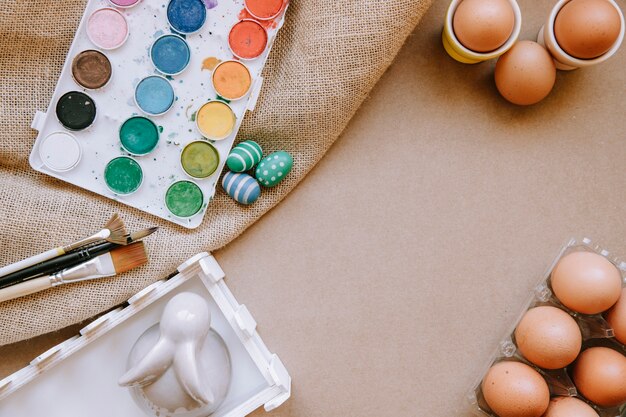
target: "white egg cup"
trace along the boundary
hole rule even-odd
[[[518,3],[514,0],[508,0],[513,10],[514,16],[514,26],[511,34],[505,43],[495,50],[483,53],[477,52],[466,48],[457,38],[454,32],[453,25],[453,19],[455,12],[462,0],[452,0],[446,13],[442,37],[443,46],[447,53],[454,59],[462,63],[473,64],[497,58],[506,52],[514,45],[518,38],[521,30],[522,20],[521,12]]]
[[[206,301],[198,295],[190,292],[182,292],[172,298],[165,307],[160,322],[149,328],[138,338],[129,355],[127,372],[118,380],[119,385],[130,387],[132,396],[137,404],[150,416],[204,417],[212,413],[221,405],[228,393],[231,379],[231,364],[229,351],[222,337],[211,328],[211,315]]]
[[[623,41],[625,33],[625,25],[624,16],[617,3],[613,0],[607,0],[617,11],[620,17],[620,32],[617,39],[609,50],[598,57],[591,59],[582,59],[574,57],[565,52],[558,44],[554,31],[554,27],[556,18],[561,9],[571,0],[559,0],[552,9],[545,24],[538,33],[537,42],[543,46],[549,51],[553,58],[557,69],[562,70],[573,70],[582,67],[586,67],[598,64],[606,60],[616,53]]]

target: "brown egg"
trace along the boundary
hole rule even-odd
[[[620,353],[612,349],[604,347],[592,347],[582,352],[574,365],[573,380],[578,390],[585,398],[598,405],[604,407],[611,407],[619,405],[626,402],[626,357]]]
[[[551,286],[556,296],[564,305],[572,310],[585,314],[596,314],[605,311],[615,304],[620,296],[622,279],[618,269],[604,257],[596,253],[581,251],[571,253],[562,258],[557,264],[551,274]]]
[[[556,77],[556,70],[554,62],[548,52],[540,45],[531,41],[520,41],[498,59],[495,69],[495,82],[498,90],[503,97],[512,103],[520,105],[529,105],[537,103],[547,96],[553,88]]]
[[[599,417],[598,413],[589,405],[580,399],[573,397],[555,397],[550,402],[548,409],[543,417]]]
[[[606,315],[606,319],[611,327],[613,328],[614,334],[616,339],[623,344],[626,344],[626,288],[623,288],[620,297],[614,306],[608,311]]]
[[[582,59],[590,59],[598,57],[608,51],[618,38],[621,27],[620,15],[614,6],[606,0],[572,0],[564,5],[556,16],[554,27],[554,34],[559,45],[565,52],[574,57]]]
[[[509,39],[514,27],[515,18],[513,8],[508,0],[463,0],[458,6],[453,17],[453,30],[455,35],[461,44],[472,51],[479,52],[487,52],[492,51],[500,47]]]
[[[549,390],[546,382],[538,372],[526,364],[512,361],[504,361],[496,364],[491,367],[482,382],[482,391],[486,402],[493,412],[500,417],[540,417],[547,409],[550,398]]]
[[[556,369],[563,368],[573,362],[579,354],[582,343],[582,337],[580,329],[575,320],[566,312],[558,308],[550,306],[540,306],[528,310],[522,318],[515,331],[515,340],[521,354],[529,361],[542,368],[549,369]]]

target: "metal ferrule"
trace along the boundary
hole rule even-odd
[[[109,254],[104,254],[84,263],[50,276],[50,281],[52,286],[56,286],[68,283],[94,279],[111,276],[115,275],[115,269]]]

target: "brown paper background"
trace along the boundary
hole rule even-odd
[[[221,247],[238,235],[285,196],[319,160],[337,137],[391,61],[429,4],[431,0],[349,1],[319,0],[293,1],[288,9],[286,23],[279,33],[264,72],[264,87],[255,112],[247,115],[237,139],[255,138],[267,153],[282,149],[294,155],[294,168],[281,185],[263,192],[262,197],[252,206],[244,207],[231,200],[219,187],[200,228],[190,231],[33,171],[28,165],[28,158],[35,136],[29,126],[36,110],[46,108],[84,7],[84,2],[64,2],[61,9],[54,0],[39,1],[35,8],[30,1],[8,0],[0,3],[0,136],[0,218],[3,222],[0,238],[0,264],[14,262],[41,251],[77,240],[99,230],[114,210],[120,212],[130,231],[158,224],[161,228],[157,236],[148,239],[149,265],[120,277],[69,286],[0,304],[0,346],[75,323],[120,303],[143,287],[169,274],[188,255]]]
[[[447,3],[436,1],[343,135],[312,173],[277,207],[216,256],[227,275],[226,281],[237,298],[249,308],[268,347],[279,354],[293,377],[293,398],[269,415],[282,417],[341,416],[470,417],[463,407],[464,396],[505,331],[517,317],[531,289],[570,236],[589,236],[618,256],[626,257],[626,101],[624,97],[626,54],[623,48],[614,58],[594,68],[558,74],[556,88],[547,100],[529,109],[511,106],[499,98],[492,81],[493,62],[470,67],[455,63],[445,55],[440,44],[440,30]],[[49,346],[76,333],[75,329],[0,349],[0,367],[5,374],[16,369]],[[520,3],[524,19],[522,39],[532,39],[551,8],[550,2],[527,0]]]

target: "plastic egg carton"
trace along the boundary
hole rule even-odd
[[[483,397],[481,384],[489,369],[496,363],[503,361],[517,361],[530,366],[541,374],[547,382],[551,396],[575,396],[591,405],[601,417],[621,417],[626,416],[626,403],[610,409],[600,407],[585,399],[579,394],[569,374],[569,366],[565,368],[554,370],[543,369],[526,360],[521,354],[516,346],[514,332],[525,313],[531,308],[541,306],[552,306],[562,309],[573,317],[580,327],[583,339],[581,352],[586,348],[594,346],[602,346],[611,347],[626,355],[626,347],[615,339],[613,331],[611,327],[601,314],[587,315],[575,312],[563,305],[552,292],[550,278],[552,271],[560,259],[571,252],[580,251],[587,251],[596,253],[606,258],[617,267],[621,274],[622,280],[622,287],[626,286],[626,262],[610,255],[609,251],[594,243],[588,237],[579,240],[572,238],[561,250],[535,287],[532,295],[527,302],[523,310],[502,339],[478,378],[467,395],[470,410],[474,415],[482,417],[498,417],[490,409]]]
[[[22,417],[29,416],[63,417],[70,416],[109,417],[137,417],[145,415],[132,398],[130,390],[117,384],[117,380],[125,371],[129,352],[138,337],[148,328],[158,322],[165,305],[174,296],[183,291],[196,293],[207,300],[212,318],[212,328],[222,336],[229,350],[232,361],[232,379],[226,399],[211,417],[243,417],[262,406],[268,411],[275,409],[288,399],[291,393],[291,377],[278,356],[270,352],[256,330],[257,323],[245,306],[238,303],[223,280],[224,273],[214,258],[207,253],[200,253],[179,266],[176,273],[165,279],[155,282],[130,298],[127,302],[95,320],[81,330],[79,334],[46,351],[31,361],[29,365],[0,381],[0,416]]]

